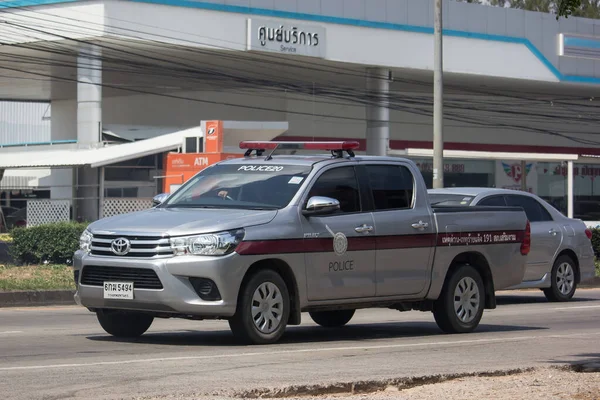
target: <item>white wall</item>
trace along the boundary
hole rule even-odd
[[[77,139],[77,102],[74,100],[62,100],[60,101],[52,101],[51,132],[51,136],[52,140],[73,140]]]
[[[75,100],[64,100],[60,101],[52,101],[51,130],[51,137],[53,141],[60,140],[73,140],[77,139],[77,104]],[[51,187],[51,199],[71,199],[73,191],[72,185],[73,179],[73,173],[70,167],[65,169],[56,169],[52,170],[49,180]]]
[[[290,121],[287,136],[364,138],[366,130],[366,112],[364,106],[339,104],[339,100],[324,99],[283,93],[266,93],[244,94],[220,92],[197,92],[193,93],[176,93],[177,96],[208,100],[212,102],[244,105],[248,108],[209,104],[187,100],[144,95],[128,96],[104,99],[103,110],[103,124],[174,126],[187,127],[198,125],[200,120],[213,119],[255,121]],[[487,121],[493,126],[482,126],[449,120],[445,120],[444,133],[447,142],[570,147],[582,147],[586,146],[567,139],[545,134],[520,130],[516,128],[501,128],[501,124],[530,126],[542,130],[571,132],[567,135],[576,138],[592,139],[597,136],[574,133],[588,131],[593,133],[595,128],[584,124],[560,123],[554,121],[538,122],[529,117],[520,118],[510,114],[499,117],[479,111],[465,110],[460,111],[463,116]],[[392,140],[421,141],[432,141],[432,117],[408,112],[392,110],[390,114],[390,135]],[[286,112],[254,110],[253,106]],[[540,112],[539,108],[531,108],[529,112]],[[543,111],[557,113],[556,108]],[[57,113],[53,107],[53,122]],[[527,107],[519,110],[528,111]]]
[[[83,39],[103,35],[105,30],[103,26],[105,6],[102,2],[74,3],[35,7],[35,9],[21,9],[3,13],[2,19],[15,25],[6,24],[3,28],[3,43],[9,44],[42,41],[54,41],[63,40],[63,36],[73,39]]]
[[[574,141],[545,134],[520,130],[516,128],[503,128],[499,125],[523,125],[549,131],[567,131],[569,136],[577,138],[592,139],[599,136],[578,134],[571,132],[587,131],[593,134],[595,127],[584,124],[558,123],[554,120],[543,123],[533,121],[532,117],[519,117],[509,113],[500,118],[492,114],[462,109],[461,115],[468,118],[475,118],[488,122],[491,126],[481,126],[445,119],[444,124],[444,138],[446,142],[549,146],[564,147],[586,147]],[[290,123],[289,136],[310,136],[312,131],[321,136],[365,138],[366,122],[351,119],[366,119],[365,107],[329,104],[312,104],[312,98],[308,96],[303,97],[293,96],[297,99],[287,99],[287,111],[317,114],[347,118],[343,119],[304,116],[287,113]],[[425,116],[403,111],[390,110],[390,139],[395,140],[418,141],[431,141],[433,129],[431,116]],[[522,106],[518,111],[541,112],[540,107],[528,109]],[[551,108],[543,111],[557,115],[558,107]],[[446,113],[450,114],[449,108],[446,108]],[[470,105],[467,98],[465,104]],[[570,114],[576,112],[571,109]]]
[[[205,99],[211,102],[243,105],[248,108],[205,103],[157,96],[141,95],[105,98],[103,106],[103,123],[120,125],[189,127],[198,125],[201,120],[213,119],[255,121],[289,121],[287,136],[318,137],[365,138],[366,128],[366,114],[364,106],[339,104],[339,100],[332,100],[280,93],[264,93],[246,94],[219,92],[176,93],[183,98]],[[462,115],[490,121],[495,126],[487,127],[447,120],[444,131],[446,142],[547,146],[567,148],[585,146],[564,138],[510,128],[499,128],[496,124],[521,124],[526,123],[509,114],[500,119],[491,119],[489,115],[476,111],[461,110]],[[390,114],[390,135],[392,140],[419,141],[430,142],[432,135],[432,117],[394,110]],[[53,102],[52,119],[53,140],[76,138],[76,106],[74,101]],[[70,186],[72,179],[69,169],[56,171],[52,174],[55,184],[68,186],[52,189],[53,198],[68,198],[71,194]],[[593,126],[552,122],[539,123],[530,121],[526,124],[540,129],[561,130],[573,132],[594,130]],[[590,138],[595,136],[570,133],[571,137]],[[254,110],[254,106],[276,111]]]
[[[48,180],[49,184],[51,188],[50,191],[51,199],[66,200],[72,199],[73,195],[73,188],[72,184],[73,180],[73,174],[72,169],[68,168],[63,169],[53,169]]]
[[[247,39],[247,18],[254,18],[248,15],[187,8],[119,1],[106,3],[105,7],[107,30],[122,29],[134,30],[136,37],[164,41],[170,43],[195,47],[214,47],[227,50],[245,50]],[[289,26],[293,24],[299,27],[317,25],[326,28],[325,59],[360,64],[427,70],[433,70],[433,35],[385,29],[379,29],[276,18],[276,22]],[[514,78],[520,78],[556,82],[557,78],[522,44],[496,42],[447,36],[444,40],[444,52],[445,71],[461,73],[467,72],[484,75]],[[127,21],[145,21],[140,24]],[[175,30],[172,21],[177,21]]]
[[[289,121],[288,136],[305,136],[365,138],[366,128],[365,106],[340,104],[339,100],[324,99],[317,97],[281,93],[267,93],[183,92],[174,94],[179,97],[206,100],[212,103],[145,95],[105,98],[103,102],[103,124],[161,126],[185,128],[198,125],[201,120],[213,119],[255,121]],[[462,116],[488,121],[492,126],[482,126],[449,120],[445,120],[444,133],[447,142],[568,147],[590,147],[567,139],[545,134],[525,131],[514,128],[503,128],[498,125],[524,125],[547,131],[562,131],[572,138],[595,139],[595,127],[586,124],[560,123],[554,120],[539,122],[529,117],[522,118],[509,114],[499,117],[479,111],[470,111],[465,109],[460,111]],[[390,114],[390,132],[392,140],[431,141],[432,129],[432,117],[408,112],[392,110]],[[54,101],[52,105],[52,140],[76,139],[76,101]],[[521,111],[559,114],[559,108],[548,106],[547,110],[522,107]],[[226,106],[221,103],[236,104],[246,107]],[[586,135],[572,132],[591,132]],[[254,110],[256,106],[267,110]]]
[[[106,98],[103,101],[103,125],[120,124],[143,125],[168,126],[185,128],[199,125],[201,120],[213,119],[232,120],[276,121],[286,120],[285,112],[260,111],[253,108],[280,109],[285,110],[285,101],[265,94],[260,95],[234,94],[222,92],[182,92],[173,94],[186,99],[178,99],[160,96],[140,95]],[[246,107],[234,107],[222,105],[222,103],[240,104]],[[205,100],[208,102],[186,100],[191,99]]]

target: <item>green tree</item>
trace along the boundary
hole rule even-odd
[[[562,15],[566,18],[571,15],[573,15],[577,12],[581,11],[582,7],[582,0],[558,0],[556,12],[557,16],[556,17],[557,21]]]
[[[577,0],[579,1],[572,0],[568,0],[574,4],[578,2],[580,3],[579,7],[571,7],[570,15],[581,17],[596,19],[600,19],[600,0]]]
[[[543,12],[550,13],[555,9],[557,1],[555,0],[490,0],[489,4],[493,6],[506,7],[521,9],[529,11]]]
[[[600,19],[600,0],[489,0],[489,4],[493,6],[504,7],[508,7],[532,11],[551,13],[556,14],[556,18],[574,16],[596,19]],[[466,1],[470,2],[482,4],[482,1]]]

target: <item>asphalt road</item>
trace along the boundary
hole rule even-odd
[[[487,310],[477,333],[462,335],[446,335],[439,331],[430,313],[411,312],[405,313],[389,310],[360,310],[347,327],[337,330],[328,330],[317,326],[304,314],[302,326],[289,328],[281,343],[270,346],[238,346],[224,321],[157,320],[146,335],[136,341],[120,341],[105,334],[92,313],[77,307],[0,309],[0,391],[3,399],[126,398],[237,393],[256,388],[282,387],[288,385],[323,384],[353,381],[493,370],[600,360],[600,289],[578,290],[574,301],[567,303],[548,303],[539,291],[502,293],[497,310]]]

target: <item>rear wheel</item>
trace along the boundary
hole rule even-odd
[[[273,270],[261,270],[252,276],[244,286],[240,295],[236,313],[229,321],[230,328],[235,336],[243,342],[251,344],[268,344],[277,342],[284,333],[290,313],[290,305],[289,292],[283,278]]]
[[[485,296],[483,280],[477,270],[471,266],[467,265],[461,265],[452,274],[446,282],[438,299],[434,304],[433,311],[434,317],[440,329],[447,333],[466,333],[474,331],[478,326],[483,314],[485,303]]]
[[[551,272],[551,287],[543,290],[546,297],[549,301],[556,302],[564,302],[568,301],[573,297],[577,287],[575,271],[575,264],[570,257],[563,255],[556,259]]]
[[[116,310],[107,310],[103,309],[96,312],[97,318],[103,329],[108,333],[116,337],[131,338],[138,337],[144,334],[149,328],[153,322],[154,317],[141,313]]]
[[[330,311],[310,312],[309,314],[315,323],[324,327],[331,328],[340,327],[346,325],[352,318],[356,310],[336,310],[334,311]]]

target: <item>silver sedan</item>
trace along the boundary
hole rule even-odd
[[[439,206],[517,206],[523,208],[530,222],[531,232],[531,251],[529,255],[523,283],[508,289],[541,288],[549,301],[567,301],[572,298],[579,283],[595,276],[594,253],[591,241],[592,233],[581,220],[568,218],[544,200],[535,195],[521,191],[492,188],[465,187],[465,188],[428,189],[431,204]]]

